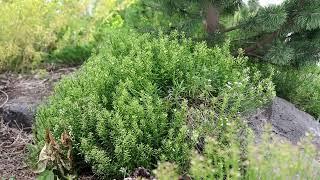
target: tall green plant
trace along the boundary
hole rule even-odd
[[[58,39],[57,33],[63,28],[83,15],[85,11],[86,1],[54,1],[32,0],[23,0],[21,1],[0,1],[0,22],[1,26],[0,31],[0,71],[7,70],[21,70],[33,68],[40,63],[45,55],[56,47],[56,42]]]

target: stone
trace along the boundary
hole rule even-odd
[[[0,118],[7,124],[11,127],[22,129],[30,132],[32,126],[37,107],[42,103],[44,103],[46,99],[51,93],[55,83],[59,81],[63,75],[67,75],[75,70],[75,68],[65,68],[54,71],[49,72],[46,76],[42,77],[35,75],[19,75],[11,74],[1,78],[2,79],[6,79],[7,84],[3,85],[1,90],[7,93],[9,97],[8,102],[2,107],[0,107]]]
[[[264,131],[265,124],[271,124],[273,134],[281,138],[285,138],[294,144],[298,143],[307,133],[314,135],[313,142],[320,149],[320,123],[313,117],[307,113],[302,111],[297,108],[291,103],[281,98],[276,97],[270,105],[262,109],[258,110],[247,118],[249,125],[259,137]]]

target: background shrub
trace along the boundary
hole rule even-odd
[[[278,93],[278,96],[285,98],[295,104],[301,109],[311,114],[316,118],[320,118],[320,103],[319,105],[320,99],[320,67],[312,65],[313,66],[309,66],[297,69],[291,69],[279,68],[279,69],[274,77],[274,82],[276,85],[276,89]]]
[[[219,109],[225,109],[238,115],[246,107],[253,107],[261,105],[269,101],[274,95],[271,78],[261,79],[259,73],[252,72],[246,65],[246,59],[242,57],[234,58],[229,52],[228,45],[211,49],[203,43],[195,43],[177,34],[169,36],[160,35],[160,38],[152,38],[149,34],[142,35],[126,30],[115,29],[107,33],[102,46],[74,76],[65,79],[56,87],[54,95],[50,98],[49,102],[38,111],[35,125],[36,149],[40,149],[44,144],[44,130],[48,127],[56,138],[66,129],[72,135],[74,152],[77,163],[86,162],[91,165],[95,173],[109,177],[121,177],[120,169],[124,168],[130,171],[137,167],[154,168],[159,160],[168,161],[177,163],[180,171],[188,169],[191,150],[196,140],[192,138],[192,124],[188,123],[191,108],[200,110],[196,107],[212,108],[211,102],[219,103]],[[225,113],[225,117],[233,115]],[[219,111],[213,108],[211,112]],[[226,127],[225,121],[221,126]]]
[[[112,0],[95,1],[87,0],[57,0],[53,1],[39,0],[12,0],[8,1],[0,1],[0,71],[27,71],[38,67],[42,62],[57,63],[63,63],[70,65],[81,63],[90,56],[92,48],[101,42],[93,36],[98,33],[97,26],[103,22],[113,21],[115,15],[118,11],[122,10],[132,3],[132,0],[126,0],[122,1]],[[116,26],[116,24],[111,25]]]
[[[81,45],[71,46],[70,45],[60,49],[56,50],[49,55],[48,60],[47,62],[52,63],[67,65],[71,66],[80,65],[91,56],[91,54],[93,47],[92,45],[85,45],[79,46]]]
[[[18,71],[33,68],[43,61],[43,58],[56,47],[56,43],[58,39],[57,33],[64,27],[73,25],[69,22],[76,22],[84,15],[85,11],[86,1],[49,1],[51,2],[40,0],[22,0],[20,1],[0,1],[0,22],[1,26],[0,35],[0,71],[7,70],[14,70]]]
[[[267,128],[265,133],[259,144],[257,144],[250,134],[253,133],[249,131],[245,139],[241,139],[238,133],[243,133],[243,128],[237,128],[239,124],[233,124],[229,126],[232,130],[224,134],[224,137],[229,141],[226,143],[215,137],[207,137],[204,153],[193,152],[190,168],[188,172],[192,179],[278,179],[315,179],[320,176],[319,165],[316,159],[318,155],[315,147],[311,144],[311,140],[308,138],[304,140],[301,144],[293,145],[289,142],[277,138],[271,135],[271,128]],[[170,179],[170,177],[176,177],[180,174],[175,165],[167,162],[161,163],[154,172],[159,179]]]

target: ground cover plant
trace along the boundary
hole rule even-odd
[[[242,57],[234,58],[229,52],[228,45],[211,49],[203,43],[195,43],[177,34],[169,36],[162,35],[158,38],[154,38],[147,34],[142,35],[126,30],[118,29],[109,33],[104,40],[104,46],[100,49],[98,54],[93,55],[90,59],[75,76],[63,80],[56,89],[48,104],[39,109],[37,114],[35,130],[36,149],[40,150],[45,144],[45,129],[52,131],[53,136],[57,138],[65,131],[70,133],[73,143],[73,154],[80,162],[84,161],[91,165],[96,174],[106,177],[122,177],[121,169],[125,169],[129,172],[137,167],[154,168],[159,160],[165,160],[177,163],[182,172],[189,166],[190,150],[194,145],[191,136],[192,132],[187,122],[188,111],[189,107],[200,105],[210,106],[211,99],[215,97],[218,104],[225,98],[231,99],[222,104],[222,109],[229,109],[229,113],[226,118],[252,107],[253,108],[269,101],[274,95],[271,77],[263,80],[257,71],[252,71],[245,66],[246,58]]]
[[[315,160],[318,154],[316,149],[310,142],[309,136],[297,146],[293,145],[289,142],[278,139],[272,135],[270,127],[266,127],[266,131],[258,144],[253,141],[251,132],[247,132],[248,134],[246,140],[247,146],[246,151],[243,151],[243,146],[239,140],[239,133],[244,133],[235,128],[239,125],[232,124],[228,127],[233,129],[223,135],[228,139],[229,143],[222,143],[217,137],[207,137],[204,152],[200,153],[195,150],[192,154],[191,163],[189,171],[185,178],[198,179],[284,179],[316,179],[320,176],[319,163]],[[176,165],[168,162],[161,162],[153,172],[155,173],[157,178],[161,180],[177,179],[181,176]]]

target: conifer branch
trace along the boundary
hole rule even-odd
[[[293,15],[288,15],[288,17],[287,22],[282,25],[279,29],[271,33],[265,35],[258,40],[257,41],[256,43],[248,47],[244,48],[245,55],[257,57],[256,53],[255,52],[256,50],[264,48],[265,46],[273,42],[273,41],[278,35],[278,34],[284,30],[289,29],[289,27],[293,25],[294,24],[294,20],[297,15],[298,14]],[[301,0],[297,3],[301,6],[299,7],[303,7],[304,1],[305,0]]]
[[[230,27],[223,30],[222,29],[222,33],[227,33],[238,29],[242,26],[240,25],[235,25],[237,26]]]
[[[253,53],[258,49],[259,49],[263,48],[266,44],[270,44],[278,34],[278,31],[276,31],[270,34],[267,34],[261,38],[254,44],[246,48],[244,48],[245,54],[249,55]]]

